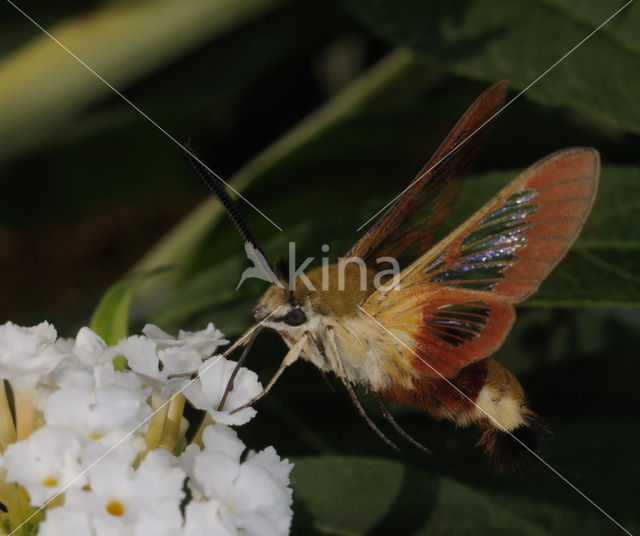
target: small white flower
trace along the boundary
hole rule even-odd
[[[153,324],[146,324],[142,331],[146,337],[155,342],[158,348],[162,349],[170,347],[184,346],[183,341],[177,339]]]
[[[235,465],[239,464],[240,458],[245,448],[244,443],[239,439],[235,430],[225,425],[218,423],[214,423],[206,427],[203,432],[202,437],[204,448],[207,452],[216,452],[227,456],[233,461]],[[195,443],[187,446],[177,459],[178,466],[182,468],[188,475],[194,475],[194,468],[196,460],[201,454],[201,450]],[[190,483],[193,497],[197,500],[204,500],[207,496],[204,490],[204,486],[200,484],[198,479],[195,476]]]
[[[88,327],[80,330],[75,339],[59,339],[53,327],[46,323],[27,329],[9,323],[0,326],[0,374],[12,383],[18,424],[18,436],[28,438],[8,445],[0,459],[5,482],[16,482],[24,487],[33,506],[39,506],[58,493],[63,494],[54,507],[48,506],[37,533],[43,536],[148,536],[193,536],[204,534],[215,536],[282,536],[288,533],[291,519],[290,462],[279,458],[272,446],[258,453],[250,452],[242,462],[245,445],[228,424],[244,424],[257,413],[251,407],[231,416],[230,411],[249,401],[263,390],[255,373],[241,367],[222,411],[216,411],[236,364],[219,356],[204,361],[225,341],[212,324],[200,332],[180,332],[177,340],[151,324],[145,327],[146,336],[129,337],[110,347]],[[151,403],[155,409],[183,386],[186,399],[195,407],[209,412],[215,422],[202,432],[202,450],[195,443],[187,447],[176,457],[169,450],[182,448],[187,422],[181,413],[184,398],[175,396],[168,409],[152,414]],[[123,354],[131,368],[120,371],[114,370],[112,359]],[[197,379],[177,378],[169,380],[168,375],[197,371]],[[185,505],[185,484],[190,492]],[[33,431],[43,418],[45,425]],[[33,412],[33,401],[41,415]]]
[[[59,337],[55,340],[55,344],[62,353],[69,355],[71,355],[72,350],[75,343],[75,339],[71,338]]]
[[[82,469],[80,461],[82,446],[79,439],[68,430],[58,427],[46,425],[37,430],[26,439],[9,445],[4,454],[4,466],[6,470],[6,480],[10,482],[17,482],[26,488],[33,506],[41,506],[68,485],[82,487],[86,482],[86,476],[82,475]]]
[[[38,536],[67,536],[71,535],[78,536],[92,536],[92,533],[89,521],[89,516],[83,511],[61,506],[63,507],[52,508],[47,510],[45,519],[38,527]]]
[[[33,389],[41,377],[51,372],[63,358],[65,354],[55,346],[56,332],[52,325],[46,322],[27,328],[8,322],[0,327],[0,378],[9,380],[13,386],[19,389]]]
[[[223,424],[216,423],[206,427],[202,435],[203,442],[205,449],[218,452],[229,456],[235,460],[239,460],[246,447],[243,442],[239,439],[235,430]]]
[[[129,370],[117,371],[115,370],[111,361],[96,365],[92,370],[94,379],[94,384],[96,388],[111,386],[116,386],[135,391],[143,391],[147,397],[150,393],[150,389],[144,386],[141,377]]]
[[[143,333],[148,337],[156,342],[160,348],[166,348],[186,345],[199,353],[202,360],[206,359],[212,356],[218,347],[229,342],[217,328],[210,322],[207,327],[203,330],[192,332],[180,330],[177,339],[152,324],[147,324],[143,329]]]
[[[109,445],[115,443],[128,432],[151,416],[151,409],[146,401],[146,393],[142,390],[135,391],[114,385],[110,385],[101,388],[91,389],[76,387],[56,390],[49,397],[45,404],[44,411],[44,418],[47,423],[67,428],[89,439],[100,439],[105,438],[105,444]]]
[[[159,351],[159,358],[163,365],[162,376],[166,381],[167,376],[175,374],[182,374],[194,371],[202,364],[202,359],[200,353],[189,347],[184,346],[182,347],[167,348]]]
[[[72,489],[67,492],[63,508],[85,512],[88,516],[94,534],[99,535],[113,534],[118,535],[122,534],[141,535],[145,534],[172,535],[179,533],[182,522],[180,503],[184,497],[183,486],[185,475],[182,470],[171,465],[172,456],[162,448],[149,452],[136,471],[131,466],[136,451],[127,448],[111,452],[106,457],[91,465],[88,470],[88,489]]]
[[[59,365],[54,372],[42,380],[40,386],[45,385],[51,388],[80,387],[84,387],[91,388],[95,383],[94,376],[94,372],[92,368],[82,366],[77,363],[65,359]]]
[[[196,501],[195,500],[186,505],[185,512],[185,521],[183,529],[181,533],[182,536],[237,536],[238,532],[233,525],[231,515],[225,507],[218,500]]]
[[[86,327],[82,327],[78,332],[71,350],[72,355],[77,357],[80,363],[86,366],[92,366],[96,364],[101,356],[108,347],[102,338],[90,329]]]
[[[112,353],[114,357],[119,354],[124,356],[130,369],[139,374],[155,379],[160,377],[160,364],[157,352],[157,345],[151,340],[143,336],[132,336],[119,341],[117,345],[109,349],[109,361]]]
[[[229,340],[225,339],[221,331],[215,328],[213,324],[209,323],[207,327],[203,330],[192,332],[181,330],[179,332],[178,339],[184,341],[184,343],[199,352],[203,359],[207,359],[213,355],[220,346],[228,344]]]
[[[242,445],[233,431],[226,427],[217,425],[207,427],[203,434],[204,449],[193,458],[193,469],[187,472],[192,476],[188,483],[195,495],[218,499],[221,505],[216,515],[222,520],[226,519],[227,514],[232,515],[232,525],[248,536],[280,536],[288,534],[292,515],[292,493],[289,487],[289,474],[293,466],[286,460],[280,460],[272,447],[251,455],[241,464],[239,460]]]
[[[188,485],[203,497],[219,499],[229,512],[234,512],[235,498],[233,494],[233,488],[240,472],[240,462],[227,455],[212,450],[204,449],[194,460],[193,472]]]
[[[255,373],[243,367],[239,370],[234,382],[233,388],[230,392],[222,409],[218,411],[217,409],[232,373],[235,368],[236,363],[215,355],[199,367],[197,380],[189,383],[182,392],[192,405],[198,409],[206,410],[215,422],[232,425],[243,425],[256,415],[256,411],[250,407],[233,414],[229,413],[234,409],[248,402],[262,391],[262,387]]]
[[[260,459],[261,452],[250,458],[241,465],[239,474],[232,488],[226,491],[226,499],[232,506],[238,528],[244,530],[247,535],[264,536],[278,536],[288,534],[292,515],[292,493],[290,489],[282,485],[270,469],[265,468],[264,459]],[[292,466],[284,459],[281,470],[275,471],[282,474],[286,469],[288,478],[288,472]]]
[[[283,486],[289,486],[290,482],[289,476],[294,465],[286,459],[280,459],[274,447],[270,446],[257,453],[251,451],[247,457],[247,463],[263,469],[269,472],[278,483]]]
[[[182,378],[168,380],[169,375],[186,373],[197,370],[202,362],[201,355],[195,350],[187,346],[168,346],[160,349],[155,342],[143,336],[133,336],[122,340],[115,346],[110,349],[102,356],[110,361],[117,355],[123,355],[127,360],[129,368],[135,372],[163,398],[168,398],[180,389],[188,379]]]
[[[48,388],[71,387],[85,387],[90,388],[94,386],[94,372],[100,358],[107,348],[106,343],[95,332],[83,326],[79,331],[75,339],[68,339],[58,338],[55,345],[65,356],[49,376],[44,378],[39,388],[43,386]]]

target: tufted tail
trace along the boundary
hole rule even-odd
[[[538,454],[545,438],[549,432],[542,419],[537,414],[525,408],[522,413],[523,421],[520,425],[510,431],[506,431],[494,426],[487,428],[477,444],[482,447],[485,453],[496,469],[502,472],[511,472],[525,467],[536,461],[534,454]]]

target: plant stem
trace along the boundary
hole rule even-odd
[[[151,405],[154,412],[145,439],[148,450],[151,450],[159,446],[163,433],[165,422],[169,409],[170,404],[166,404],[167,399],[154,394],[152,397]]]
[[[12,413],[8,401],[4,381],[0,381],[0,450],[3,451],[8,444],[15,442],[16,438],[16,432]]]
[[[16,420],[16,430],[17,440],[21,440],[29,437],[34,427],[34,410],[33,389],[23,389],[13,388],[14,398]]]
[[[168,409],[168,414],[165,423],[160,445],[173,453],[179,434],[185,404],[185,397],[182,393],[177,393],[172,396]]]
[[[202,434],[205,428],[209,425],[215,423],[211,417],[208,413],[205,413],[203,417],[202,421],[197,431],[192,440],[192,444],[195,444],[202,448],[204,447],[202,440]]]

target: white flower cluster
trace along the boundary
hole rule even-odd
[[[289,484],[290,462],[280,459],[272,447],[243,455],[246,447],[229,425],[246,424],[256,413],[251,407],[233,414],[229,411],[247,402],[262,390],[255,373],[241,367],[223,409],[217,409],[235,363],[214,354],[219,346],[228,342],[211,324],[202,332],[180,332],[177,339],[148,324],[141,335],[129,337],[110,347],[90,329],[82,328],[75,339],[59,339],[53,326],[47,323],[27,328],[8,323],[0,326],[0,376],[11,388],[5,392],[5,382],[0,382],[0,532],[43,536],[200,535],[275,536],[289,534],[292,494]],[[188,423],[182,413],[186,402],[208,413],[190,445],[185,438]],[[113,361],[123,355],[129,367],[115,371]],[[197,378],[171,376],[197,370]]]

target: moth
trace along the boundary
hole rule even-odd
[[[514,305],[530,297],[566,253],[578,235],[594,203],[599,175],[599,153],[591,148],[569,148],[549,155],[525,170],[454,231],[434,245],[435,230],[449,214],[469,168],[505,98],[508,83],[502,80],[486,89],[466,111],[424,168],[372,227],[348,251],[342,264],[320,267],[306,274],[316,291],[297,280],[289,282],[283,263],[276,263],[276,280],[259,300],[253,312],[258,323],[230,347],[226,355],[243,343],[246,347],[240,365],[262,325],[277,330],[289,349],[277,371],[262,393],[244,407],[251,405],[267,393],[285,368],[301,358],[309,361],[325,373],[333,373],[344,385],[359,411],[380,437],[395,447],[363,410],[353,386],[364,385],[378,400],[382,414],[403,437],[427,451],[397,424],[383,403],[387,400],[409,405],[438,419],[447,419],[460,426],[476,425],[483,431],[478,443],[499,469],[510,470],[538,451],[546,429],[541,419],[528,407],[523,390],[515,376],[491,357],[504,341],[515,319]],[[197,171],[223,202],[230,217],[250,247],[261,253],[261,248],[218,180],[194,162]],[[375,288],[376,260],[384,256],[396,258],[402,270],[393,282]],[[361,286],[363,266],[366,285]],[[340,270],[345,283],[339,287]]]

